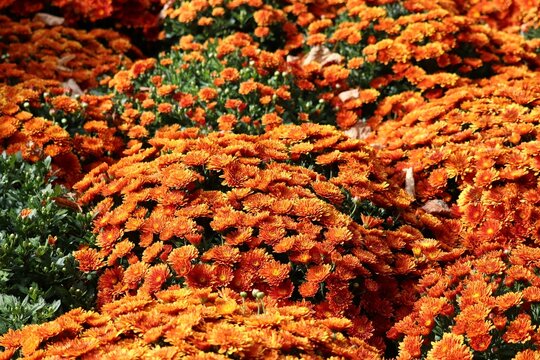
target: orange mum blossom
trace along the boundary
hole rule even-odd
[[[352,324],[350,320],[340,317],[317,319],[314,310],[304,305],[278,307],[267,301],[264,314],[257,314],[257,301],[249,300],[241,301],[240,295],[228,289],[216,292],[209,289],[187,289],[174,286],[157,293],[153,299],[144,293],[123,298],[105,305],[101,312],[73,310],[48,323],[29,326],[17,331],[11,330],[0,338],[0,345],[3,349],[2,357],[16,354],[25,358],[66,356],[84,359],[112,358],[112,356],[150,358],[207,358],[224,359],[233,356],[243,358],[262,359],[285,356],[296,359],[305,358],[319,359],[333,357],[346,358],[381,359],[381,353],[350,333]]]
[[[104,19],[110,19],[118,23],[120,27],[136,29],[138,33],[142,33],[151,38],[156,38],[159,30],[159,18],[160,6],[163,2],[159,0],[138,0],[130,2],[129,6],[125,3],[121,1],[109,0],[97,3],[91,1],[67,2],[64,0],[56,0],[52,3],[61,8],[68,21],[72,21],[82,19],[94,22]]]
[[[438,345],[446,337],[462,337],[463,349],[475,356],[502,356],[512,358],[525,349],[536,349],[539,340],[537,335],[539,296],[538,285],[539,279],[536,274],[538,263],[538,248],[521,245],[508,251],[492,251],[476,257],[464,257],[452,264],[447,265],[442,272],[438,271],[427,273],[419,283],[423,295],[416,303],[412,312],[396,323],[389,333],[390,338],[401,339],[399,359],[412,359],[421,358],[421,353],[434,354],[441,350]]]
[[[397,310],[402,315],[415,299],[414,292],[401,293],[402,284],[392,279],[396,274],[416,276],[433,262],[447,261],[460,253],[444,243],[437,243],[437,256],[415,256],[412,251],[415,242],[423,239],[423,234],[413,226],[426,226],[436,231],[446,225],[443,221],[417,220],[415,213],[408,213],[409,199],[403,190],[386,183],[384,168],[377,165],[372,151],[359,141],[350,139],[332,127],[307,124],[301,126],[281,126],[263,136],[236,135],[231,133],[211,133],[204,137],[165,128],[149,141],[152,147],[124,157],[112,165],[103,165],[89,175],[92,181],[84,179],[74,187],[81,192],[80,203],[96,204],[94,230],[98,235],[97,250],[108,265],[98,270],[105,277],[99,288],[100,304],[136,291],[154,293],[170,283],[187,284],[191,287],[224,287],[249,292],[256,289],[283,305],[302,298],[319,304],[332,314],[354,318],[359,310],[367,318],[378,317],[375,333],[380,337],[390,326]],[[378,225],[370,223],[368,228],[361,225],[361,214],[383,219]],[[364,174],[357,183],[346,170]],[[129,281],[121,280],[127,272],[139,275]],[[373,335],[358,328],[357,333],[366,339]],[[387,311],[379,311],[383,303]],[[312,149],[306,154],[302,148]]]

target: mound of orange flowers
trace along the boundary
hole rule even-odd
[[[192,290],[172,287],[151,298],[147,295],[127,296],[120,300],[105,305],[101,313],[79,310],[73,310],[46,324],[28,326],[19,332],[10,331],[0,339],[0,343],[5,349],[0,358],[7,359],[16,354],[25,359],[65,357],[83,359],[227,359],[234,357],[257,359],[280,358],[286,356],[291,359],[324,359],[331,355],[351,359],[380,359],[380,353],[363,341],[346,333],[352,324],[349,320],[338,317],[330,317],[320,320],[315,319],[313,310],[303,305],[278,307],[264,300],[244,300],[239,294],[226,290],[216,293],[206,289]]]
[[[399,170],[411,168],[416,181],[416,196],[423,201],[437,199],[454,205],[462,224],[464,237],[463,245],[472,251],[479,253],[496,249],[507,249],[523,243],[535,244],[540,241],[538,185],[538,174],[540,169],[538,131],[540,108],[540,80],[537,73],[523,73],[523,69],[509,68],[506,73],[485,81],[484,86],[469,86],[452,89],[439,99],[435,99],[418,107],[399,119],[383,123],[372,138],[373,142],[387,144],[380,156],[388,158],[387,164]]]
[[[83,95],[76,97],[70,96],[70,90],[58,81],[33,78],[14,85],[0,84],[0,151],[5,151],[10,154],[21,152],[24,158],[32,163],[47,156],[51,157],[53,166],[61,182],[69,186],[80,180],[86,170],[104,161],[111,162],[120,156],[125,147],[125,141],[117,135],[116,129],[108,127],[106,122],[100,120],[112,106],[108,96]]]
[[[5,16],[0,16],[0,51],[5,57],[0,65],[0,81],[11,83],[18,82],[35,78],[65,82],[70,81],[82,89],[95,87],[99,84],[97,80],[101,77],[112,74],[122,67],[129,66],[131,62],[125,55],[131,50],[135,50],[127,38],[114,31],[101,29],[96,29],[88,31],[79,30],[59,24],[45,17],[36,16],[32,19],[25,19],[21,21],[15,21]]]
[[[419,283],[424,295],[415,305],[414,311],[396,324],[389,333],[392,337],[404,336],[400,344],[400,359],[419,359],[422,353],[431,348],[428,354],[441,354],[440,347],[451,338],[460,345],[461,351],[468,354],[483,353],[490,357],[512,358],[518,349],[537,349],[540,340],[537,328],[540,321],[540,284],[538,274],[538,248],[521,245],[509,251],[492,251],[477,257],[464,257],[455,263],[448,266],[442,271],[436,271],[425,275]],[[430,338],[431,332],[437,325],[439,329],[434,342],[425,340]]]
[[[50,15],[44,11],[51,11],[62,15],[61,19],[55,19],[55,21],[65,22],[71,26],[76,25],[78,21],[83,20],[91,22],[96,22],[104,20],[111,20],[116,22],[118,26],[122,26],[128,28],[136,28],[141,30],[148,35],[155,35],[158,30],[160,3],[165,3],[167,0],[133,0],[128,2],[121,0],[103,0],[99,1],[85,0],[79,0],[75,1],[69,0],[2,0],[0,3],[0,11],[14,17],[29,17],[36,14],[46,14],[50,20]]]
[[[259,136],[212,133],[202,137],[197,131],[178,131],[175,127],[162,129],[149,143],[152,147],[139,150],[140,144],[114,165],[97,167],[73,187],[82,194],[80,203],[96,202],[94,226],[98,247],[83,249],[74,253],[84,271],[99,271],[98,306],[140,289],[151,294],[172,283],[187,284],[191,289],[210,286],[216,289],[227,287],[237,291],[263,290],[271,298],[285,304],[293,300],[308,299],[317,304],[318,312],[357,319],[373,318],[377,333],[385,332],[398,312],[407,311],[415,291],[404,282],[405,290],[392,278],[396,276],[418,276],[430,263],[445,262],[460,256],[461,250],[453,248],[458,239],[442,232],[457,222],[436,219],[426,214],[418,214],[411,208],[411,198],[403,189],[390,185],[386,180],[385,169],[377,165],[373,151],[357,140],[352,140],[332,127],[312,124],[300,126],[285,125]],[[417,228],[425,228],[441,235],[438,241],[425,238]],[[368,338],[372,335],[363,322],[358,330]],[[384,304],[385,312],[374,311],[376,303]]]
[[[528,359],[537,357],[540,346],[540,294],[538,276],[540,233],[540,139],[540,38],[539,1],[286,0],[108,1],[0,1],[9,16],[0,16],[0,122],[0,151],[19,152],[31,163],[50,155],[57,181],[77,192],[79,205],[94,215],[95,244],[74,251],[81,271],[99,275],[95,312],[74,310],[49,323],[12,330],[0,338],[1,357],[53,358],[59,355],[86,358],[337,358],[460,359],[489,358]],[[118,20],[118,31],[130,26],[161,39],[161,51],[146,59],[121,33],[104,29],[77,30],[82,21]],[[56,16],[36,11],[56,11]]]

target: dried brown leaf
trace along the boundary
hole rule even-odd
[[[344,102],[345,102],[350,99],[354,99],[359,98],[360,94],[360,93],[359,89],[352,89],[345,91],[341,92],[338,96],[341,101]]]
[[[337,53],[333,53],[327,48],[323,46],[318,45],[311,48],[308,54],[303,58],[302,65],[305,66],[313,62],[317,62],[322,66],[332,63],[342,63],[343,57]]]
[[[70,72],[74,70],[66,66],[67,63],[72,60],[76,58],[76,55],[72,54],[68,54],[58,59],[56,69],[62,71],[66,71]]]
[[[65,197],[55,197],[51,199],[59,206],[64,208],[68,208],[75,211],[79,212],[83,212],[81,206],[74,201],[69,199]]]
[[[405,172],[405,191],[411,195],[413,197],[415,197],[415,182],[414,178],[413,169],[414,168],[410,167],[402,170]]]
[[[46,25],[51,26],[57,26],[62,25],[65,21],[63,17],[61,17],[55,16],[47,13],[39,12],[41,13],[36,13],[35,17],[34,15],[34,20],[39,20],[45,23]]]
[[[286,60],[286,62],[291,63],[297,62],[301,60],[301,57],[299,56],[287,55]]]
[[[361,121],[359,121],[359,122],[349,129],[345,131],[344,130],[344,134],[348,136],[349,138],[363,140],[369,137],[372,132],[372,131],[371,127],[367,124]]]
[[[63,87],[69,90],[70,90],[73,95],[81,95],[84,93],[83,91],[76,82],[75,80],[70,78],[65,82],[62,83]]]
[[[446,203],[443,200],[437,199],[427,201],[422,208],[425,211],[431,214],[434,213],[449,213],[450,209]]]
[[[76,55],[74,54],[67,54],[63,56],[58,60],[58,64],[62,66],[65,66],[67,63],[76,58]]]
[[[168,13],[168,9],[174,4],[174,0],[168,0],[164,5],[161,10],[158,17],[160,19],[158,20],[163,20],[167,17]]]

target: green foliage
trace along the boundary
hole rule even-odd
[[[525,31],[521,34],[525,37],[525,39],[529,40],[540,39],[540,26],[536,27],[532,27],[532,26]],[[536,53],[540,54],[540,45],[537,45],[535,51]]]
[[[51,303],[47,303],[41,295],[33,299],[28,295],[22,300],[19,298],[12,295],[0,294],[0,334],[6,333],[10,329],[21,329],[25,324],[34,323],[42,323],[53,318],[61,304],[59,299]],[[33,287],[30,292],[36,293]]]
[[[0,329],[0,334],[10,327],[19,327],[30,322],[42,322],[67,311],[72,308],[81,306],[87,308],[94,303],[95,276],[83,274],[77,270],[76,263],[71,253],[82,245],[91,244],[93,237],[90,231],[91,215],[79,212],[66,189],[53,184],[54,177],[50,175],[50,158],[34,164],[25,163],[20,155],[9,156],[4,153],[0,156],[0,292],[3,296],[0,302]]]
[[[540,38],[540,26],[538,27],[531,27],[526,30],[523,34],[524,37],[529,40],[532,39]]]

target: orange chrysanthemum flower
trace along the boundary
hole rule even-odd
[[[222,70],[220,74],[222,79],[228,82],[232,82],[236,81],[240,78],[238,70],[234,68],[230,67]]]
[[[533,333],[534,333],[536,326],[532,326],[530,315],[521,313],[516,317],[517,318],[510,323],[504,335],[503,336],[503,340],[509,343],[524,343],[530,340]]]
[[[473,356],[471,350],[466,347],[465,344],[464,337],[461,335],[457,335],[450,333],[445,333],[441,340],[434,342],[432,349],[427,353],[426,359],[431,360],[441,359],[456,360],[472,360]]]
[[[234,273],[231,267],[230,266],[222,265],[218,265],[214,267],[214,272],[215,286],[219,288],[220,287],[224,287],[229,285],[233,279],[234,277]]]
[[[159,291],[170,276],[170,270],[166,264],[158,264],[148,269],[145,274],[143,284],[140,291],[146,292],[151,294]]]
[[[196,247],[192,245],[187,245],[172,250],[169,254],[167,260],[171,267],[175,272],[178,277],[183,277],[191,271],[193,267],[192,261],[196,259],[199,253]]]
[[[109,265],[111,265],[115,263],[117,259],[119,259],[125,257],[131,252],[135,245],[131,241],[127,240],[122,240],[115,245],[112,251],[107,260],[108,260]]]
[[[298,287],[298,290],[303,297],[306,298],[314,297],[320,289],[320,283],[307,281],[303,283]]]
[[[172,104],[168,103],[160,103],[157,108],[158,112],[164,114],[166,114],[171,113],[173,108]]]
[[[159,241],[152,244],[146,248],[143,252],[141,260],[146,263],[150,264],[162,251],[164,247],[164,244],[160,241]]]
[[[103,256],[95,249],[87,248],[83,248],[85,249],[78,250],[73,253],[75,259],[77,260],[79,269],[84,272],[96,271],[100,269],[104,264],[103,260]]]
[[[262,265],[259,272],[260,276],[269,284],[273,286],[277,286],[278,285],[289,276],[290,268],[289,264],[282,264],[276,261],[270,261],[263,264]]]
[[[199,89],[198,95],[201,100],[207,102],[209,102],[213,100],[217,97],[218,94],[216,89],[207,87],[200,90]]]
[[[224,245],[218,246],[213,247],[202,255],[201,259],[205,261],[213,260],[217,263],[224,265],[232,266],[233,265],[240,260],[240,253],[239,249],[232,247],[228,245]]]
[[[322,264],[324,265],[319,265],[310,267],[307,272],[306,277],[307,282],[312,282],[318,284],[324,282],[325,279],[330,275],[331,269],[331,265],[327,264]]]
[[[486,240],[490,240],[494,238],[498,233],[501,229],[501,222],[497,220],[493,219],[486,219],[478,229],[478,236],[479,236]]]
[[[407,335],[399,345],[400,358],[406,359],[407,358],[419,358],[422,354],[422,350],[421,350],[423,343],[422,337],[419,335],[415,336]]]
[[[342,203],[345,197],[339,188],[331,183],[325,182],[312,182],[312,186],[315,192],[320,196],[328,200],[334,204],[338,205]]]
[[[524,295],[524,294],[517,292],[508,292],[499,296],[495,297],[495,306],[500,310],[503,312],[511,308],[519,305],[522,303],[522,299]]]
[[[128,289],[135,289],[139,288],[139,285],[143,280],[149,268],[149,265],[143,262],[138,261],[132,264],[128,267],[124,273],[123,280],[122,280],[125,285]]]
[[[107,251],[112,250],[116,242],[122,235],[122,229],[118,226],[113,226],[111,225],[104,228],[102,232],[99,233],[96,240],[99,246],[103,249]]]
[[[214,284],[214,277],[215,275],[211,265],[205,264],[196,264],[186,276],[186,282],[188,286],[195,288],[200,288],[209,287]]]
[[[461,307],[464,308],[470,305],[478,304],[476,303],[481,302],[488,302],[492,295],[492,287],[488,284],[481,280],[474,281],[468,282],[467,287],[463,290],[461,300]]]
[[[238,90],[239,94],[244,95],[246,95],[257,90],[258,88],[258,83],[251,79],[251,80],[246,81],[241,83]]]

